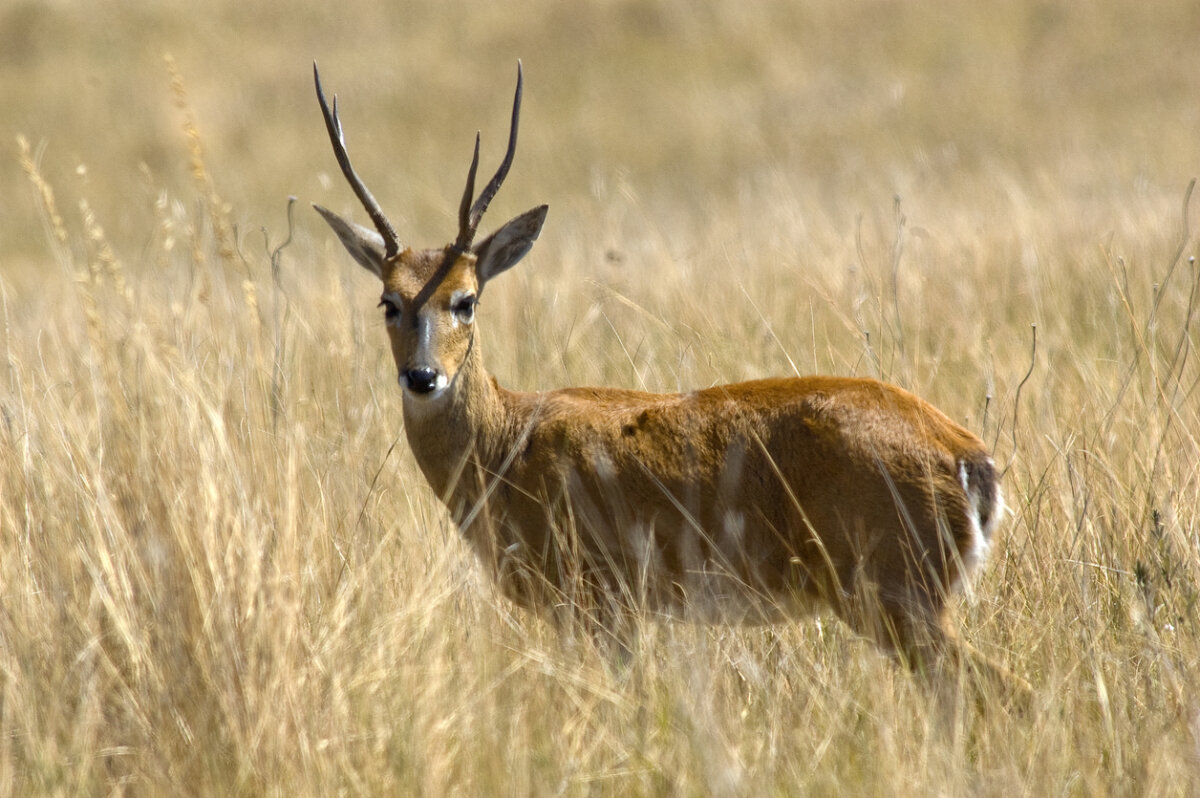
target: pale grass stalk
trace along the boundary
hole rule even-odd
[[[183,126],[190,162],[191,173],[200,197],[204,200],[206,207],[205,219],[211,226],[211,230],[217,241],[217,251],[222,261],[232,263],[235,256],[235,237],[229,221],[229,208],[216,192],[215,185],[206,164],[204,146],[188,96],[182,75],[173,56],[165,52],[163,59],[170,78],[170,88],[177,108],[184,117]],[[196,263],[204,263],[204,252],[197,242],[198,231],[193,231],[193,256]]]

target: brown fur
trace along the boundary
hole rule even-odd
[[[405,312],[432,314],[439,364],[451,381],[444,395],[432,400],[404,393],[405,430],[418,464],[480,558],[510,598],[534,610],[574,602],[607,620],[632,607],[704,620],[770,622],[821,604],[831,608],[858,630],[915,661],[946,653],[942,618],[947,601],[977,557],[970,502],[958,475],[964,468],[989,515],[1000,509],[995,473],[982,442],[917,396],[875,380],[826,377],[760,380],[681,394],[662,395],[608,388],[572,388],[542,393],[508,392],[485,372],[478,335],[471,325],[453,324],[447,311],[452,293],[478,290],[474,258],[441,251],[405,252],[384,268],[385,293],[405,297]],[[419,322],[389,328],[399,371],[413,367]],[[410,298],[426,293],[422,308]]]
[[[404,394],[405,430],[417,463],[479,557],[511,599],[534,610],[565,608],[591,628],[620,634],[633,610],[708,621],[773,622],[817,606],[828,607],[861,632],[921,670],[974,663],[985,674],[1010,677],[953,640],[943,624],[948,600],[980,560],[1003,507],[995,470],[982,441],[924,401],[899,388],[869,379],[814,377],[752,381],[681,394],[656,394],[608,388],[571,388],[540,393],[506,391],[486,372],[474,323],[474,302],[489,280],[516,264],[536,241],[547,213],[544,205],[512,219],[486,240],[470,248],[476,224],[507,170],[515,147],[521,91],[519,78],[508,156],[480,199],[471,205],[475,166],[464,193],[458,241],[445,249],[404,249],[348,162],[336,117],[319,94],[336,155],[380,232],[360,227],[318,207],[354,259],[382,279],[388,331]]]

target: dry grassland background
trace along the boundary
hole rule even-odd
[[[631,2],[156,2],[9,0],[0,16],[0,795],[1193,795],[1200,791],[1200,489],[1197,207],[1184,196],[1200,168],[1200,7],[1192,0],[1152,2]],[[648,624],[640,652],[624,669],[507,604],[483,578],[409,457],[373,279],[352,263],[308,205],[313,200],[364,220],[334,164],[310,84],[313,58],[340,104],[354,162],[406,240],[425,247],[449,241],[475,130],[482,129],[484,172],[501,157],[517,57],[528,79],[517,161],[483,228],[547,201],[550,220],[530,257],[491,288],[479,315],[488,366],[506,386],[530,389],[596,383],[667,391],[790,372],[877,375],[921,393],[994,445],[1011,509],[985,573],[955,613],[962,635],[1035,685],[1028,712],[980,711],[962,697],[934,710],[927,690],[827,617],[761,630]],[[289,244],[287,201],[298,196]]]

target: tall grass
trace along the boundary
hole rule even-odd
[[[59,144],[21,143],[11,163],[28,229],[0,278],[0,793],[19,795],[117,794],[734,795],[791,794],[1193,794],[1200,788],[1197,605],[1200,576],[1200,370],[1194,350],[1200,272],[1182,133],[1172,128],[1145,181],[1121,158],[1090,164],[1070,147],[1053,163],[1038,160],[1048,129],[1000,131],[1010,154],[986,154],[986,123],[1031,113],[1005,80],[973,99],[972,74],[1005,65],[1021,32],[1044,30],[1026,52],[1048,71],[1044,114],[1109,120],[1089,83],[1065,112],[1049,107],[1069,96],[1070,64],[1096,62],[1120,20],[1104,18],[1070,40],[1077,61],[1050,46],[1064,41],[1055,6],[957,19],[959,31],[990,30],[1000,42],[973,62],[937,62],[960,51],[920,13],[895,18],[907,44],[841,3],[796,21],[786,3],[738,17],[713,7],[589,3],[559,38],[470,26],[467,41],[519,39],[534,63],[574,44],[611,74],[561,72],[527,97],[522,150],[493,217],[551,201],[547,232],[527,260],[492,287],[479,315],[487,364],[505,385],[526,388],[595,383],[672,390],[793,371],[877,375],[914,389],[994,443],[1011,511],[986,569],[955,616],[962,636],[1034,684],[1033,704],[1023,716],[954,699],[947,712],[916,682],[828,617],[760,630],[649,624],[633,662],[620,669],[505,602],[482,576],[405,451],[394,375],[370,279],[348,260],[302,203],[292,210],[254,169],[222,168],[240,123],[203,110],[219,85],[155,71],[156,161],[116,176],[102,157],[78,166]],[[470,64],[457,71],[423,62],[449,22],[400,55],[425,115],[383,135],[380,105],[357,66],[321,67],[339,93],[356,163],[416,245],[445,243],[474,127],[498,148],[509,84]],[[338,181],[319,187],[332,166],[315,111],[286,136],[310,198],[357,213]],[[632,129],[595,120],[623,102],[648,110],[668,96],[674,121],[736,107],[754,135],[720,122],[645,132],[640,149],[623,144]],[[819,36],[829,67],[800,54],[773,68],[767,55],[808,24],[875,42],[874,60],[861,64]],[[893,96],[861,74],[872,66],[908,81],[894,136],[858,130],[873,103]],[[947,90],[954,104],[999,103],[959,124],[913,108],[938,102],[932,76],[966,70]],[[475,104],[448,117],[466,148],[420,132],[450,88]],[[682,52],[692,56],[696,79],[638,95],[632,86]],[[795,142],[799,107],[826,111]],[[1102,153],[1132,155],[1100,132],[1085,141]],[[622,53],[587,26],[604,23],[630,45]],[[1166,81],[1167,61],[1137,67],[1145,79]],[[856,165],[840,137],[851,136],[871,163]],[[722,50],[704,62],[706,36],[720,28]],[[573,89],[594,94],[585,108],[571,102]],[[780,96],[800,103],[767,113]],[[931,146],[914,158],[905,141]]]

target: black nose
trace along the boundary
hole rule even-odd
[[[405,377],[408,388],[413,392],[419,394],[425,394],[433,391],[436,384],[437,374],[434,369],[427,367],[411,368],[405,373]]]

